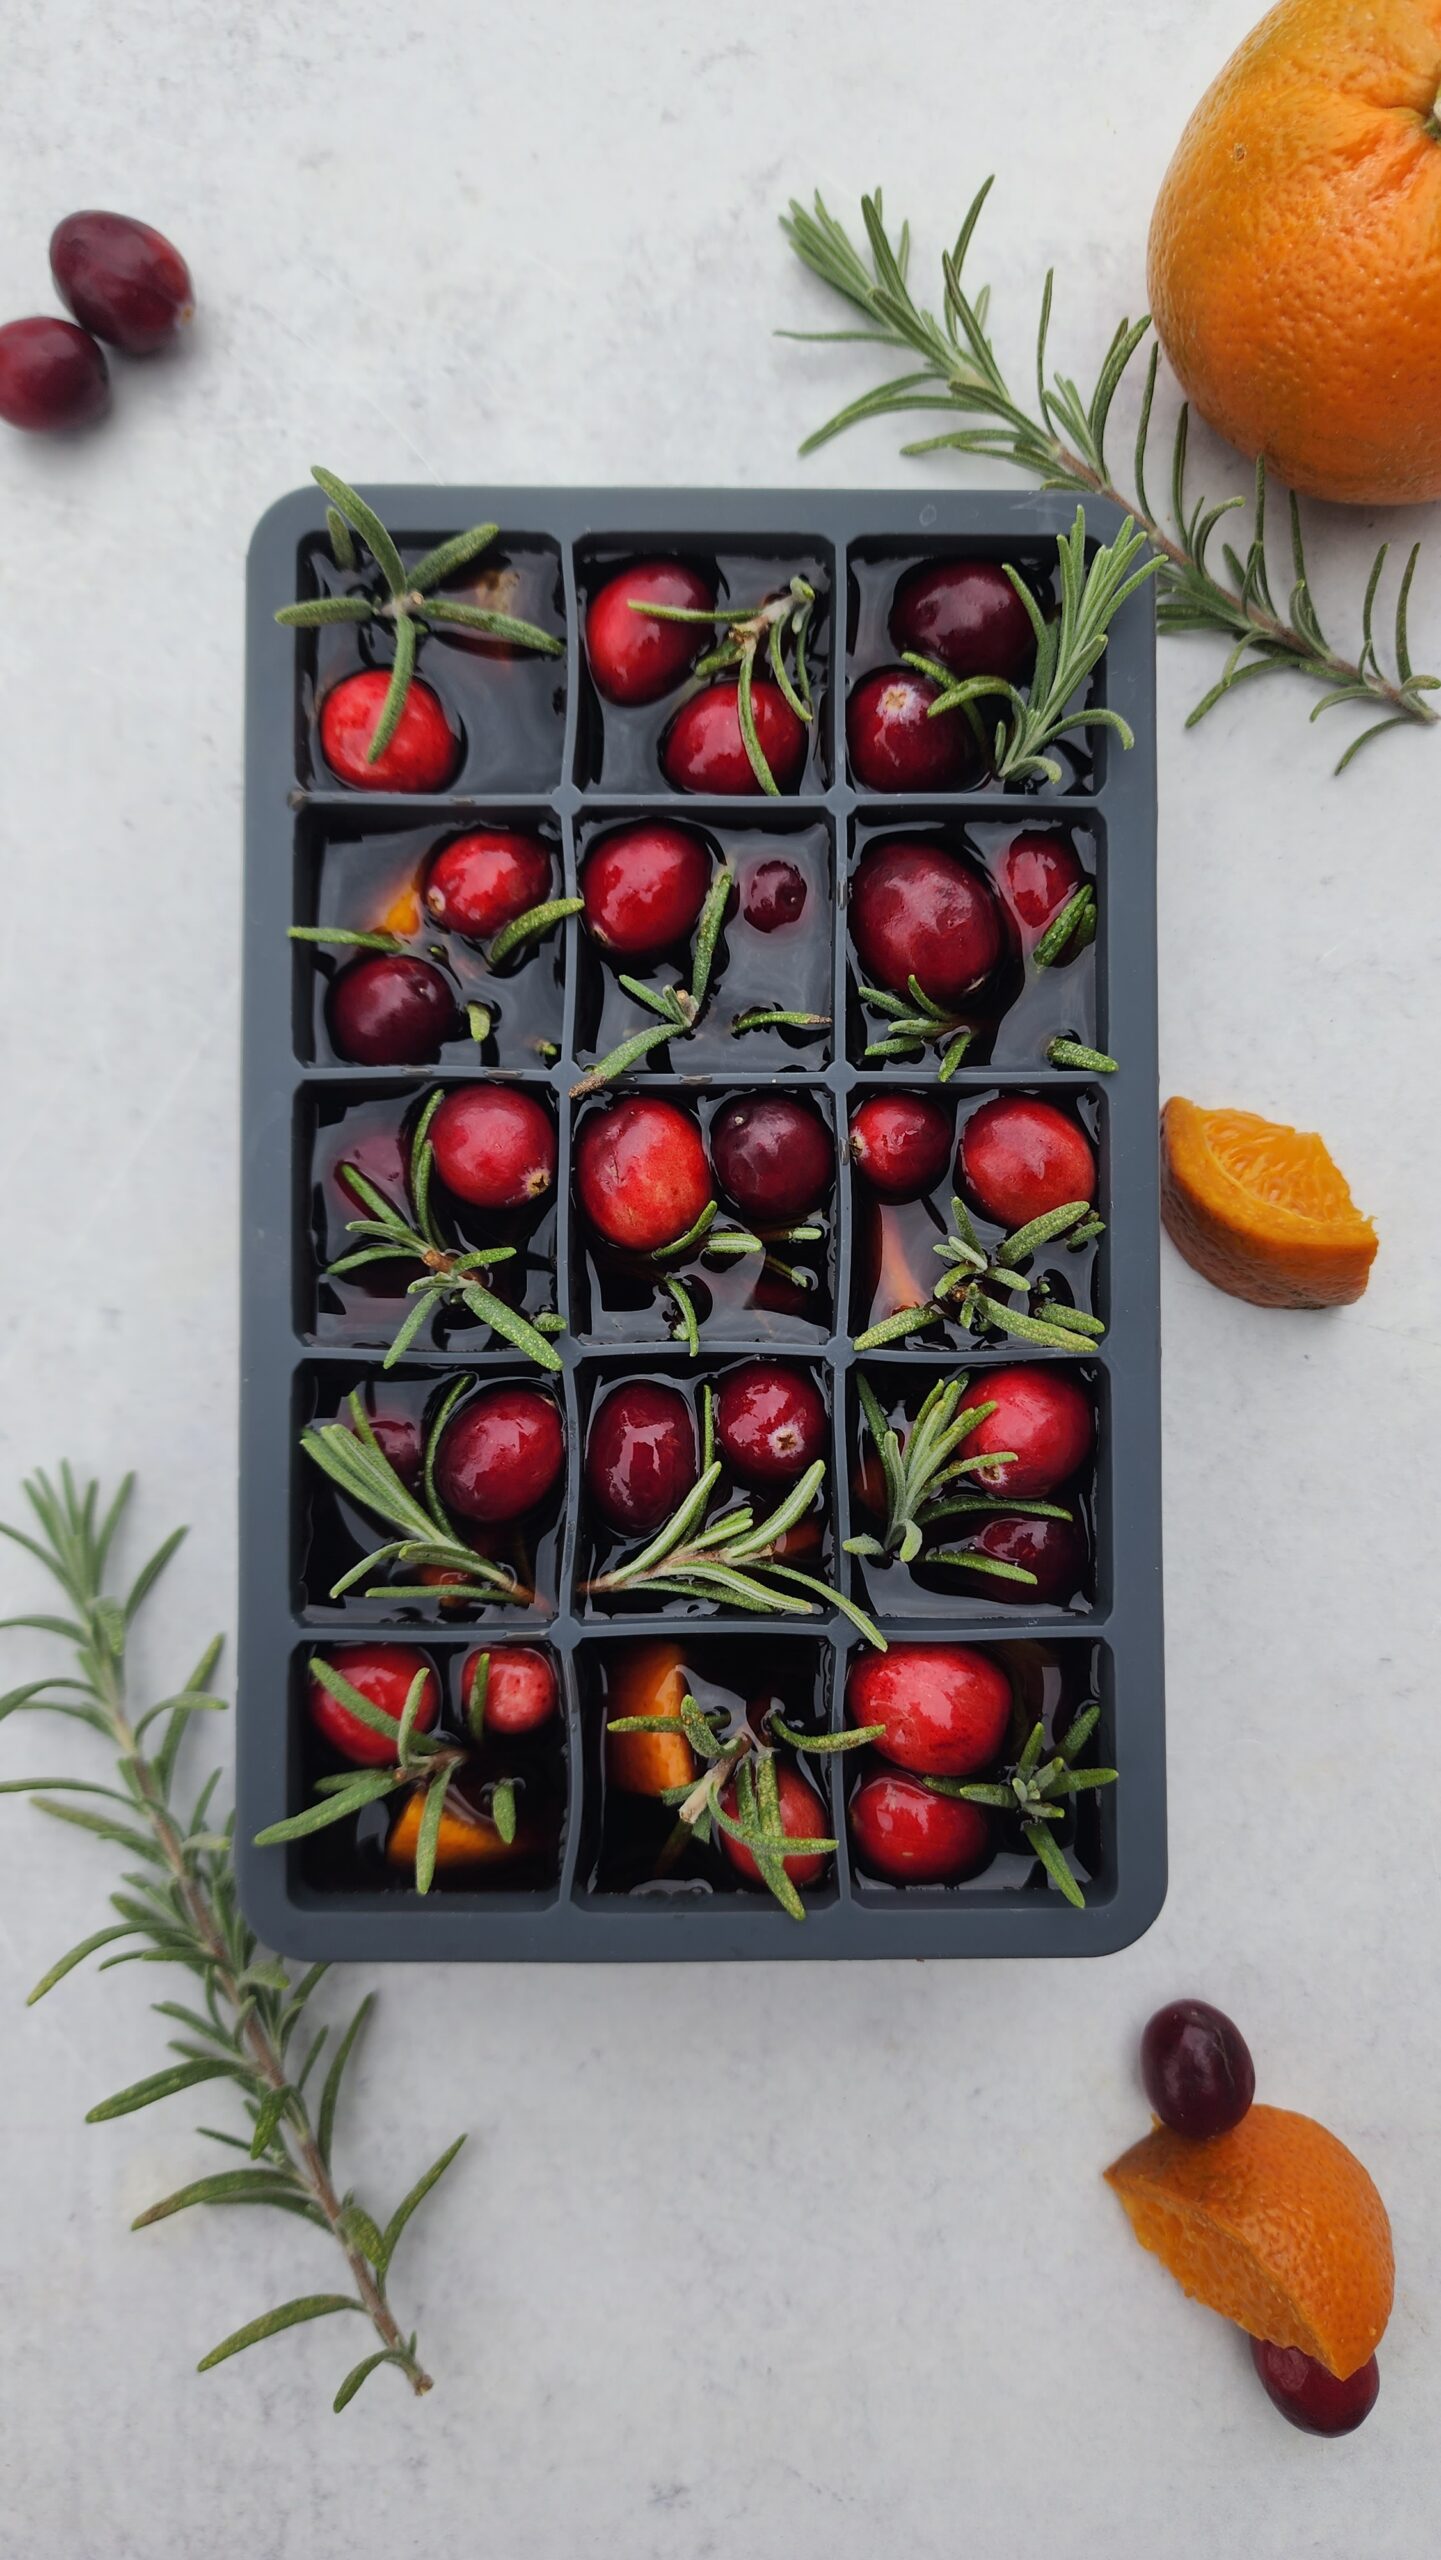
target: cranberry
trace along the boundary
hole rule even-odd
[[[328,994],[327,1016],[332,1042],[339,1055],[353,1062],[381,1066],[422,1064],[432,1061],[457,1027],[456,993],[445,975],[432,964],[408,954],[369,954],[341,968]]]
[[[61,298],[84,328],[133,356],[152,354],[169,344],[194,317],[192,280],[183,257],[162,234],[136,219],[102,211],[83,211],[63,219],[50,236],[51,273]]]
[[[1160,2121],[1184,2136],[1205,2138],[1234,2128],[1246,2114],[1254,2098],[1255,2074],[1249,2048],[1230,2018],[1201,2000],[1185,1999],[1170,2003],[1151,2016],[1142,2034],[1140,2052],[1141,2076],[1148,2100]]]
[[[412,1486],[419,1482],[423,1463],[423,1444],[419,1426],[411,1417],[396,1414],[367,1415],[368,1426],[384,1457],[405,1484]]]
[[[800,869],[789,860],[773,859],[760,862],[746,873],[740,899],[745,922],[766,935],[797,921],[805,909],[808,894],[806,881]]]
[[[740,725],[737,689],[733,682],[722,681],[703,690],[680,708],[661,741],[661,764],[667,779],[675,789],[700,794],[735,796],[756,793],[761,787],[749,761]],[[752,686],[752,708],[760,747],[780,792],[796,788],[807,760],[808,730],[774,682],[758,679]]]
[[[694,570],[677,561],[653,560],[634,563],[613,576],[593,597],[587,610],[585,635],[592,676],[598,691],[609,701],[626,706],[654,703],[681,682],[711,637],[704,624],[672,621],[632,609],[633,604],[667,606],[712,613],[716,600],[713,587]]]
[[[1251,2352],[1255,2369],[1272,2404],[1299,2430],[1321,2436],[1334,2437],[1353,2432],[1369,2415],[1379,2395],[1379,2371],[1375,2354],[1346,2379],[1339,2378],[1302,2350],[1251,2339]]]
[[[36,432],[72,429],[90,425],[106,413],[110,397],[108,368],[102,350],[82,328],[48,315],[14,321],[0,328],[0,419],[19,429]]]
[[[1013,1229],[1072,1202],[1091,1203],[1096,1187],[1096,1161],[1090,1142],[1073,1118],[1045,1101],[1022,1095],[999,1097],[976,1110],[963,1126],[956,1161],[956,1182],[983,1213]]]
[[[392,741],[375,761],[368,761],[368,752],[389,687],[389,672],[379,668],[359,671],[339,681],[325,696],[320,709],[320,738],[325,759],[341,780],[359,789],[405,793],[438,792],[451,782],[460,760],[461,744],[435,691],[420,679],[412,679]]]
[[[989,1597],[1022,1605],[1044,1603],[1065,1606],[1083,1585],[1088,1560],[1084,1536],[1073,1522],[1047,1518],[996,1515],[988,1519],[969,1541],[969,1546],[982,1555],[1019,1568],[1032,1578],[1024,1584],[987,1574],[984,1587]]]
[[[752,1362],[724,1376],[716,1396],[716,1433],[720,1449],[737,1476],[759,1485],[781,1485],[796,1479],[824,1452],[826,1437],[826,1406],[814,1379],[804,1370],[763,1362]]]
[[[425,1655],[412,1647],[382,1642],[339,1648],[326,1662],[372,1705],[399,1721],[414,1679],[423,1672],[427,1675],[416,1719],[417,1729],[427,1731],[435,1724],[439,1705],[439,1683]],[[307,1691],[310,1720],[333,1749],[355,1764],[374,1766],[392,1765],[395,1759],[394,1739],[371,1728],[334,1696],[311,1673]]]
[[[988,1863],[993,1851],[991,1828],[983,1809],[964,1800],[936,1795],[914,1778],[883,1772],[864,1779],[851,1798],[847,1816],[859,1866],[869,1873],[900,1885],[950,1884],[976,1874]]]
[[[430,865],[424,891],[424,907],[440,926],[471,940],[484,941],[550,897],[553,873],[551,851],[539,837],[519,831],[492,828],[456,838],[439,851]]]
[[[499,1384],[483,1388],[463,1406],[445,1428],[436,1457],[435,1476],[443,1503],[466,1519],[484,1524],[511,1521],[539,1506],[555,1484],[563,1466],[564,1440],[560,1413],[550,1397],[527,1385]]]
[[[967,1456],[975,1458],[998,1452],[1015,1453],[1012,1463],[975,1470],[984,1491],[1028,1498],[1045,1496],[1073,1476],[1090,1453],[1094,1437],[1093,1415],[1087,1393],[1070,1375],[1054,1366],[1034,1364],[989,1369],[975,1377],[970,1392],[973,1403],[994,1402],[995,1410],[971,1431],[965,1445]]]
[[[780,1818],[787,1837],[812,1838],[829,1837],[829,1818],[821,1798],[805,1777],[786,1761],[776,1761]],[[798,1888],[816,1882],[826,1870],[827,1853],[814,1852],[783,1859],[784,1874]],[[763,1880],[750,1849],[721,1830],[722,1850],[738,1874],[748,1882],[759,1883]],[[721,1793],[722,1807],[733,1820],[738,1818],[734,1779]]]
[[[524,1207],[542,1196],[554,1181],[557,1157],[556,1129],[549,1112],[533,1093],[517,1088],[489,1084],[463,1087],[448,1093],[431,1120],[428,1133],[438,1171],[450,1192],[474,1207],[495,1211]]]
[[[711,1130],[712,1157],[721,1186],[742,1214],[765,1224],[785,1224],[805,1217],[829,1196],[835,1178],[832,1138],[813,1104],[781,1093],[747,1096],[727,1104],[717,1116]]]
[[[531,1732],[547,1724],[558,1710],[559,1690],[554,1661],[546,1651],[522,1645],[507,1645],[490,1648],[484,1702],[484,1728],[489,1732],[512,1735]],[[481,1653],[477,1650],[467,1657],[461,1673],[461,1700],[467,1706]]]
[[[581,1205],[589,1221],[604,1240],[619,1249],[646,1256],[676,1242],[693,1227],[713,1198],[710,1173],[698,1126],[688,1114],[660,1098],[633,1096],[595,1112],[581,1125],[575,1149],[576,1184]]]
[[[935,843],[895,838],[870,845],[861,857],[850,890],[850,931],[868,978],[883,989],[904,995],[913,975],[932,1002],[942,1007],[960,1002],[982,985],[1003,955],[1001,916],[987,882],[970,864]]]
[[[1031,668],[1036,637],[1029,614],[1001,564],[972,559],[918,565],[904,574],[897,585],[889,619],[890,636],[897,650],[926,656],[943,664],[955,677],[998,676],[1019,684]]]
[[[612,832],[593,846],[581,868],[580,885],[588,931],[606,949],[625,958],[650,958],[685,940],[697,920],[709,887],[712,867],[710,852],[703,837],[693,828],[662,822],[640,822]]]
[[[853,1726],[884,1725],[885,1733],[876,1746],[884,1758],[919,1774],[969,1778],[992,1763],[1001,1751],[1011,1721],[1012,1689],[1004,1670],[988,1654],[959,1645],[893,1643],[886,1655],[867,1652],[852,1658],[846,1685],[846,1710]]]
[[[872,1190],[882,1199],[895,1202],[918,1200],[933,1188],[945,1170],[951,1153],[952,1125],[949,1113],[928,1095],[898,1093],[872,1095],[861,1103],[851,1118],[849,1133],[851,1155]]]
[[[687,1400],[675,1387],[658,1381],[634,1380],[613,1388],[597,1407],[590,1422],[585,1455],[585,1483],[595,1507],[610,1527],[627,1532],[650,1532],[671,1515],[694,1484],[699,1470],[695,1423]]]
[[[918,672],[901,666],[879,669],[856,685],[847,704],[847,737],[853,774],[863,787],[873,792],[942,791],[962,788],[979,770],[980,758],[971,726],[962,709],[932,719],[929,708],[939,697],[938,685]]]
[[[1083,885],[1087,876],[1077,854],[1065,836],[1037,831],[1018,834],[1005,849],[999,865],[999,886],[1028,946],[1039,939],[1053,919]]]

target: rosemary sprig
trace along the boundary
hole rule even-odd
[[[753,688],[757,657],[764,653],[766,669],[797,718],[809,726],[814,714],[807,655],[808,637],[816,603],[815,587],[797,574],[784,589],[754,605],[709,610],[658,605],[631,599],[630,609],[651,618],[724,627],[725,639],[697,662],[693,673],[702,680],[734,669],[737,673],[737,708],[741,734],[750,766],[761,791],[779,797],[779,789],[761,744],[754,717]]]
[[[128,1701],[126,1655],[134,1620],[186,1533],[172,1532],[119,1599],[107,1588],[107,1568],[134,1480],[127,1477],[102,1513],[98,1484],[79,1489],[67,1465],[56,1483],[41,1472],[24,1486],[40,1535],[0,1523],[0,1533],[35,1559],[60,1586],[70,1615],[27,1615],[2,1622],[55,1635],[74,1649],[75,1675],[34,1680],[0,1698],[0,1718],[19,1712],[54,1712],[91,1729],[115,1752],[114,1787],[71,1778],[9,1780],[4,1791],[29,1793],[36,1808],[119,1846],[132,1863],[110,1903],[118,1918],[57,1958],[29,1995],[32,2004],[100,1948],[129,1939],[100,1969],[134,1960],[178,1965],[195,1980],[195,2007],[162,2000],[155,2011],[183,2031],[168,2044],[176,2060],[90,2109],[87,2122],[107,2122],[209,2081],[227,2080],[247,2119],[243,2135],[202,2130],[241,2159],[178,2189],[135,2218],[137,2230],[195,2205],[268,2205],[328,2233],[344,2257],[351,2291],[300,2295],[246,2323],[200,2359],[202,2372],[266,2337],[314,2318],[351,2311],[368,2320],[378,2343],[344,2378],[333,2405],[342,2410],[379,2365],[395,2365],[418,2395],[432,2388],[412,2335],[403,2335],[387,2298],[392,2262],[406,2225],[462,2147],[463,2135],[418,2180],[383,2227],[335,2178],[331,2159],[336,2115],[346,2069],[374,1999],[367,1994],[338,2038],[315,2110],[305,2088],[332,2031],[323,2025],[312,2034],[306,2008],[329,1967],[318,1963],[299,1977],[261,1949],[238,1910],[229,1822],[218,1828],[210,1810],[220,1773],[214,1771],[186,1812],[179,1803],[178,1762],[193,1716],[225,1709],[210,1689],[222,1643],[214,1639],[181,1689],[137,1714]],[[75,1793],[96,1800],[96,1810],[61,1800]]]
[[[352,574],[359,564],[353,535],[360,535],[384,584],[385,594],[365,593],[298,600],[276,611],[276,621],[290,627],[314,627],[338,623],[389,623],[394,635],[394,661],[390,685],[367,754],[367,763],[376,763],[394,737],[415,671],[419,632],[440,623],[460,626],[519,648],[551,656],[564,655],[564,643],[538,626],[499,611],[464,604],[431,591],[489,547],[500,530],[495,522],[476,526],[434,547],[408,572],[396,542],[375,512],[354,489],[323,467],[312,466],[312,476],[329,500],[326,522],[337,566]]]
[[[1078,1352],[1105,1334],[1103,1320],[1053,1299],[1045,1283],[1018,1269],[1044,1245],[1064,1237],[1068,1250],[1081,1248],[1105,1230],[1088,1202],[1066,1203],[1012,1231],[990,1255],[983,1246],[963,1201],[954,1196],[951,1203],[954,1232],[932,1246],[946,1268],[927,1301],[891,1314],[853,1339],[854,1350],[868,1351],[950,1318],[969,1331],[990,1329],[1046,1347]],[[1014,1295],[1041,1302],[1043,1313],[1035,1314],[1007,1302]]]
[[[889,1023],[885,1035],[868,1043],[864,1053],[866,1059],[919,1058],[932,1042],[942,1050],[937,1080],[947,1083],[961,1066],[974,1035],[972,1027],[929,997],[914,974],[908,978],[908,998],[864,984],[859,991],[864,1002]]]
[[[1094,941],[1098,919],[1097,903],[1093,886],[1087,880],[1059,910],[1036,943],[1030,955],[1032,966],[1042,969],[1061,964],[1075,958]]]
[[[734,872],[723,863],[710,884],[697,924],[689,989],[677,985],[655,990],[630,974],[620,973],[619,983],[635,1000],[660,1017],[659,1021],[622,1041],[570,1088],[573,1099],[591,1093],[635,1067],[652,1049],[690,1035],[700,1017],[711,981],[719,939],[734,882]]]
[[[886,1495],[886,1518],[881,1536],[862,1533],[845,1541],[847,1552],[869,1557],[892,1556],[908,1565],[921,1550],[925,1529],[951,1511],[945,1489],[995,1465],[1014,1462],[1015,1453],[991,1453],[980,1457],[958,1458],[955,1454],[972,1432],[997,1409],[994,1400],[964,1403],[969,1381],[965,1372],[948,1381],[939,1381],[929,1390],[904,1438],[887,1421],[883,1408],[865,1377],[857,1375],[857,1389],[865,1426],[882,1469]]]
[[[1073,1764],[1099,1722],[1100,1708],[1094,1703],[1082,1709],[1049,1759],[1043,1761],[1044,1727],[1038,1720],[1007,1778],[989,1784],[926,1776],[922,1782],[930,1791],[992,1808],[1020,1818],[1023,1836],[1051,1882],[1075,1908],[1084,1908],[1084,1896],[1053,1833],[1064,1820],[1067,1802],[1080,1792],[1116,1783],[1119,1774],[1114,1768],[1078,1768]]]
[[[1147,362],[1129,495],[1118,486],[1106,453],[1107,425],[1118,388],[1150,329],[1149,317],[1118,323],[1089,399],[1062,373],[1046,374],[1054,270],[1046,275],[1038,331],[1033,408],[1007,386],[989,332],[989,290],[966,291],[963,264],[992,180],[987,178],[969,208],[952,252],[943,257],[943,320],[916,304],[908,285],[909,225],[889,237],[879,191],[861,201],[869,264],[818,194],[810,211],[794,201],[781,224],[800,261],[865,317],[865,329],[781,332],[801,340],[857,342],[902,353],[909,367],[843,408],[800,447],[806,453],[862,419],[915,410],[959,413],[967,422],[902,447],[910,455],[946,450],[983,454],[1013,464],[1051,488],[1104,496],[1135,520],[1160,558],[1157,619],[1162,632],[1210,632],[1229,643],[1222,674],[1192,709],[1190,726],[1241,684],[1273,672],[1291,672],[1325,688],[1311,718],[1342,702],[1370,704],[1384,715],[1349,743],[1335,770],[1342,772],[1367,741],[1402,723],[1434,725],[1439,715],[1424,698],[1441,680],[1412,670],[1406,616],[1420,545],[1408,555],[1396,597],[1392,675],[1382,665],[1375,632],[1375,605],[1390,546],[1380,545],[1365,589],[1360,650],[1348,660],[1327,641],[1311,595],[1296,497],[1289,495],[1292,584],[1283,611],[1273,592],[1267,549],[1265,467],[1257,462],[1250,537],[1243,552],[1222,541],[1223,579],[1208,558],[1221,520],[1245,500],[1189,500],[1186,489],[1189,406],[1180,410],[1172,454],[1170,522],[1151,506],[1145,482],[1159,352],[1153,343]]]
[[[773,1262],[765,1239],[744,1228],[717,1225],[720,1210],[712,1199],[685,1234],[648,1256],[640,1257],[643,1266],[651,1269],[676,1307],[678,1338],[685,1340],[690,1357],[697,1357],[700,1349],[699,1322],[691,1292],[675,1267],[691,1255],[733,1257],[757,1253]],[[814,1241],[820,1231],[812,1227],[778,1231],[771,1240]]]
[[[479,945],[486,968],[496,972],[528,943],[544,938],[565,918],[583,909],[581,897],[549,899],[521,914],[499,930],[488,945]],[[357,947],[384,953],[401,953],[412,947],[409,940],[388,930],[361,930],[330,926],[293,926],[287,929],[289,939],[325,945]],[[433,941],[426,944],[427,956],[443,966],[450,962],[445,944]]]
[[[413,1222],[402,1216],[356,1163],[342,1160],[337,1169],[369,1214],[346,1222],[346,1232],[364,1240],[326,1268],[325,1277],[338,1278],[382,1260],[419,1260],[420,1275],[406,1286],[410,1305],[383,1359],[387,1370],[400,1359],[428,1320],[447,1305],[459,1304],[545,1371],[558,1372],[563,1364],[546,1335],[565,1330],[561,1319],[553,1312],[543,1313],[534,1323],[504,1303],[482,1282],[481,1273],[516,1258],[513,1245],[458,1250],[445,1241],[430,1204],[435,1154],[427,1133],[445,1089],[436,1087],[423,1106],[411,1140],[408,1186],[414,1213]]]
[[[300,1447],[349,1499],[401,1533],[372,1551],[334,1583],[328,1597],[338,1599],[383,1567],[393,1570],[435,1568],[457,1578],[444,1588],[455,1602],[483,1603],[534,1598],[519,1589],[514,1572],[478,1555],[461,1537],[440,1500],[435,1483],[435,1458],[444,1428],[470,1381],[462,1376],[447,1389],[426,1437],[421,1492],[412,1492],[387,1459],[376,1438],[357,1391],[348,1398],[349,1424],[336,1422],[303,1432]],[[366,1599],[435,1599],[437,1586],[413,1581],[371,1583],[361,1594]]]

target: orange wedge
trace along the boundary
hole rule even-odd
[[[1393,2299],[1394,2265],[1389,2220],[1367,2170],[1335,2136],[1309,2117],[1256,2103],[1236,2128],[1206,2140],[1186,2138],[1160,2125],[1105,2171],[1142,2245],[1157,2255],[1186,2292],[1264,2341],[1304,2351],[1341,2379],[1368,2361],[1385,2329]]]
[[[424,919],[417,881],[411,880],[398,886],[374,921],[373,930],[393,934],[402,939],[411,938],[420,932]]]
[[[1179,1096],[1166,1103],[1161,1122],[1162,1214],[1167,1231],[1184,1258],[1218,1289],[1256,1304],[1301,1309],[1352,1303],[1364,1293],[1378,1241],[1373,1225],[1357,1208],[1321,1137],[1238,1110],[1207,1111]]]
[[[612,1718],[676,1716],[689,1687],[684,1658],[676,1646],[663,1640],[631,1645],[620,1652],[610,1668],[604,1712],[607,1726]],[[683,1731],[618,1734],[606,1731],[604,1745],[606,1782],[627,1793],[655,1797],[672,1787],[688,1784],[697,1774],[697,1761]]]
[[[435,1863],[437,1872],[475,1869],[533,1855],[538,1843],[534,1832],[518,1826],[513,1842],[506,1843],[494,1822],[467,1807],[453,1792],[446,1800],[437,1837]],[[404,1799],[386,1838],[386,1862],[413,1871],[425,1793],[419,1788]]]

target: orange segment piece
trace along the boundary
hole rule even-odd
[[[436,1872],[470,1869],[503,1863],[533,1854],[537,1845],[535,1833],[518,1825],[513,1842],[507,1843],[493,1822],[467,1809],[453,1795],[447,1798],[436,1841]],[[413,1870],[424,1802],[424,1790],[417,1789],[405,1798],[387,1836],[385,1853],[388,1864]]]
[[[417,881],[411,880],[400,885],[392,894],[388,902],[376,918],[372,930],[390,933],[405,940],[418,934],[424,921]]]
[[[1157,2255],[1186,2292],[1264,2341],[1300,2349],[1344,2379],[1366,2362],[1383,2334],[1393,2301],[1394,2265],[1390,2225],[1380,2196],[1364,2167],[1334,2135],[1309,2117],[1257,2103],[1235,2129],[1206,2140],[1189,2139],[1159,2125],[1105,2171],[1142,2245]]]
[[[689,1685],[683,1656],[673,1644],[659,1640],[626,1647],[611,1666],[605,1706],[606,1723],[615,1718],[677,1715]],[[687,1785],[698,1773],[695,1755],[683,1732],[617,1734],[606,1731],[604,1745],[607,1783],[627,1793],[655,1797],[674,1786]]]
[[[1292,1308],[1317,1308],[1351,1303],[1363,1294],[1379,1242],[1373,1224],[1354,1206],[1348,1186],[1320,1137],[1237,1110],[1208,1111],[1179,1096],[1166,1103],[1161,1122],[1162,1214],[1167,1231],[1186,1260],[1216,1287],[1256,1304]]]

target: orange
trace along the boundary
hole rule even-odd
[[[513,1841],[507,1844],[493,1821],[469,1809],[455,1794],[447,1795],[437,1835],[435,1863],[437,1872],[461,1870],[496,1864],[534,1854],[538,1844],[535,1834],[518,1827]],[[386,1839],[386,1859],[391,1864],[413,1870],[423,1811],[424,1789],[417,1789],[404,1798]]]
[[[1441,0],[1280,0],[1238,49],[1192,115],[1162,184],[1149,235],[1149,292],[1157,331],[1183,388],[1204,419],[1248,456],[1262,455],[1292,487],[1317,496],[1366,505],[1416,503],[1441,492]]]
[[[1142,2245],[1157,2255],[1186,2292],[1260,2339],[1304,2351],[1342,2379],[1368,2361],[1385,2329],[1394,2293],[1394,2263],[1389,2222],[1382,2200],[1365,2168],[1327,2128],[1305,2116],[1257,2103],[1234,2130],[1200,2141],[1158,2126],[1105,2171]]]
[[[629,1717],[676,1716],[690,1687],[682,1654],[673,1644],[658,1640],[626,1647],[610,1670],[605,1711],[606,1721]],[[683,1731],[605,1735],[605,1774],[609,1784],[626,1793],[657,1797],[671,1787],[688,1784],[697,1774],[697,1759]]]
[[[1377,1249],[1376,1229],[1354,1205],[1346,1182],[1320,1138],[1239,1110],[1208,1111],[1179,1096],[1166,1103],[1161,1122],[1163,1223],[1179,1251],[1213,1286],[1255,1304],[1313,1309],[1349,1303],[1362,1296]]]

